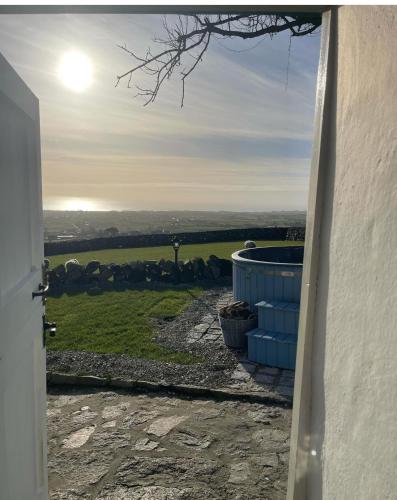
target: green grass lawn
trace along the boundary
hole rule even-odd
[[[47,349],[60,350],[87,351],[101,353],[122,353],[130,356],[183,364],[202,362],[201,358],[185,353],[171,351],[155,343],[153,339],[154,334],[151,318],[172,317],[181,313],[192,301],[194,297],[199,297],[203,290],[198,287],[186,289],[180,288],[155,290],[151,289],[131,289],[120,291],[106,291],[99,295],[90,295],[86,293],[64,294],[57,298],[49,296],[46,307],[46,313],[48,318],[57,323],[57,334],[55,338],[48,337]]]
[[[120,264],[138,260],[160,260],[161,258],[173,260],[174,256],[173,250],[171,246],[157,246],[159,247],[136,248],[110,249],[86,252],[49,256],[50,264],[52,268],[73,258],[77,259],[81,264],[85,264],[92,260],[97,260],[104,264],[113,263]],[[197,257],[201,257],[207,259],[209,255],[214,254],[221,258],[230,258],[231,254],[235,251],[243,248],[244,241],[236,241],[234,242],[225,242],[181,245],[179,253],[179,260],[185,260]],[[302,245],[304,242],[288,241],[276,241],[262,240],[256,242],[258,246],[279,246]]]

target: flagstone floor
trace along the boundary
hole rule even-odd
[[[237,401],[220,401],[201,399],[178,398],[169,394],[159,395],[122,393],[72,389],[68,391],[52,388],[48,396],[49,487],[51,500],[76,500],[83,499],[112,500],[210,500],[214,499],[249,500],[280,500],[285,498],[287,477],[291,410],[283,407]]]

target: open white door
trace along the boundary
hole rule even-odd
[[[46,443],[46,414],[45,349],[43,345],[42,325],[44,308],[40,297],[32,298],[32,292],[37,291],[42,280],[43,244],[39,119],[38,100],[4,58],[0,54],[0,500],[41,500],[47,498]]]

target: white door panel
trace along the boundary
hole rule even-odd
[[[0,54],[0,500],[43,500],[47,498],[46,443],[45,425],[46,421],[45,352],[42,335],[42,319],[44,308],[40,297],[32,298],[32,292],[37,290],[42,279],[43,241],[40,159],[39,112],[37,99]]]

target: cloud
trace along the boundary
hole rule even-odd
[[[171,208],[185,204],[189,208],[233,209],[237,205],[242,209],[305,208],[311,148],[317,62],[319,38],[306,38],[292,42],[288,64],[289,38],[283,35],[264,41],[248,52],[238,53],[225,49],[241,50],[247,43],[232,40],[214,44],[187,83],[185,107],[180,110],[180,82],[176,77],[166,85],[154,105],[143,107],[142,102],[133,98],[134,91],[121,86],[114,88],[115,76],[129,68],[133,61],[115,45],[126,42],[140,53],[144,53],[154,34],[162,31],[160,16],[127,15],[2,15],[0,19],[0,43],[2,51],[40,99],[44,193],[45,202],[49,203],[54,197],[77,196],[78,192],[88,192],[108,206],[143,208]],[[56,66],[63,52],[72,48],[86,52],[93,59],[95,83],[88,93],[76,95],[64,89],[56,77]],[[134,202],[127,190],[134,191]]]

